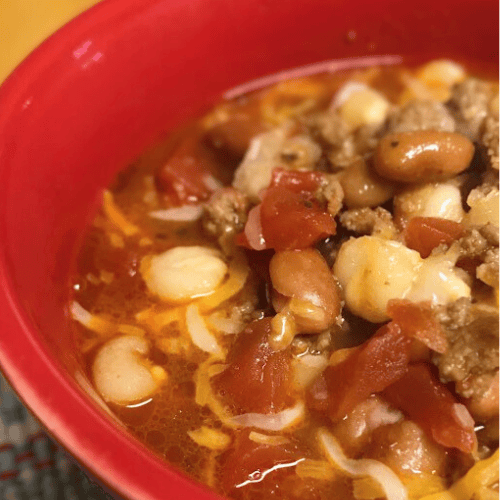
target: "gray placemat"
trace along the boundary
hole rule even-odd
[[[118,500],[118,497],[107,492],[86,474],[73,458],[68,454],[45,433],[41,425],[19,400],[15,393],[0,373],[0,499],[5,500]]]

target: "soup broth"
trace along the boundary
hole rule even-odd
[[[401,66],[373,67],[290,80],[217,104],[209,113],[174,133],[123,170],[103,196],[103,206],[85,236],[74,275],[72,311],[77,348],[87,376],[111,410],[139,440],[171,464],[223,495],[236,499],[444,499],[447,489],[459,498],[491,498],[498,493],[498,83],[473,77],[457,62],[437,60],[414,69]]]

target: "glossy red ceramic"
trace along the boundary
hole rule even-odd
[[[263,75],[330,59],[391,54],[410,56],[410,60],[451,56],[490,69],[498,65],[498,2],[494,0],[422,0],[416,3],[399,0],[106,0],[64,27],[33,53],[0,88],[0,362],[4,372],[29,407],[68,450],[115,491],[130,499],[209,499],[215,496],[177,473],[135,441],[75,382],[74,375],[79,369],[74,356],[68,321],[69,272],[85,225],[93,216],[100,191],[114,174],[158,136],[207,106],[226,90]]]

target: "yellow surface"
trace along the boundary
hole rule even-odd
[[[52,33],[68,21],[91,6],[95,4],[100,0],[0,0],[0,84],[21,61],[37,46]]]

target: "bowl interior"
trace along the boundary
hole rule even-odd
[[[381,0],[377,2],[328,0],[273,2],[266,0],[143,0],[106,0],[56,33],[21,65],[0,90],[0,239],[2,243],[0,251],[0,364],[15,388],[57,439],[115,490],[130,498],[162,498],[178,494],[207,499],[214,496],[173,472],[125,433],[73,380],[78,368],[68,324],[69,276],[84,228],[95,214],[101,190],[119,169],[166,131],[204,109],[227,89],[264,75],[320,61],[361,56],[396,54],[413,61],[439,57],[453,57],[489,71],[498,65],[498,3],[494,1],[421,0],[418,7],[408,2]]]

